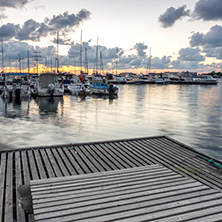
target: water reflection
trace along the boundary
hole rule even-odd
[[[62,107],[63,105],[63,97],[37,97],[35,100],[36,103],[38,104],[39,110],[40,115],[47,115],[49,113],[57,113],[58,111],[58,107],[60,103]]]
[[[4,99],[2,97],[3,104],[2,109],[4,106],[4,111],[2,110],[6,118],[15,118],[28,117],[29,113],[30,103],[30,99],[20,99],[18,100],[10,98]]]
[[[52,98],[38,98],[25,101],[8,101],[0,99],[0,147],[6,147],[17,148],[22,147],[72,143],[114,139],[162,135],[164,134],[172,137],[203,152],[207,153],[218,158],[222,159],[222,81],[217,85],[213,86],[183,85],[169,85],[165,86],[147,85],[119,85],[119,96],[111,99],[107,96],[95,96],[79,97],[68,95],[62,97]]]

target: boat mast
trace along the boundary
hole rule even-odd
[[[56,71],[58,74],[59,70],[59,30],[57,33],[57,43],[56,56]]]
[[[118,46],[116,49],[116,76],[117,74],[117,68],[118,56]]]
[[[1,37],[1,41],[2,55],[2,70],[4,73],[4,56],[3,43],[3,37]]]
[[[36,65],[36,66],[37,71],[36,69],[37,73],[38,75],[38,69],[39,61],[42,61],[41,56],[42,55],[37,55],[41,52],[37,51],[34,51],[34,56],[33,54],[34,60],[34,65]]]
[[[82,31],[81,29],[80,43],[80,74],[82,74]]]
[[[102,51],[100,51],[100,66],[101,74],[103,75],[104,74],[103,65],[102,55]]]
[[[29,58],[29,49],[27,52],[27,61],[28,69],[28,73],[30,73]]]
[[[88,63],[87,52],[87,48],[85,48],[85,66],[86,72],[88,75]]]
[[[98,74],[98,38],[97,36],[97,40],[96,53],[96,74]]]
[[[18,54],[18,58],[19,66],[19,71],[21,74],[21,61],[20,54]]]
[[[149,72],[150,74],[151,66],[151,56],[152,58],[151,53],[151,48],[150,46],[149,59]]]
[[[9,66],[11,70],[11,59],[9,55]]]

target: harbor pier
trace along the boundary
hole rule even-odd
[[[222,220],[221,206],[222,202],[222,182],[221,161],[201,153],[186,145],[166,136],[151,137],[116,140],[99,142],[67,144],[43,147],[34,147],[0,151],[0,222],[17,221],[25,222],[40,221],[150,221],[154,220],[163,221],[182,221],[186,220],[195,221],[214,221]]]

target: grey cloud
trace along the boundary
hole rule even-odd
[[[109,63],[113,63],[113,62],[116,58],[116,48],[108,48],[104,46],[99,45],[98,48],[98,62],[100,65],[100,51],[102,54],[102,58],[104,66],[104,67]],[[85,59],[85,49],[87,49],[87,57],[88,63],[92,66],[94,66],[96,59],[96,50],[97,46],[90,46],[88,42],[83,42],[82,51],[82,53],[83,63]],[[71,46],[68,52],[68,57],[71,58],[75,58],[78,65],[80,58],[80,43],[79,45],[78,43],[72,46]],[[119,57],[123,54],[123,50],[122,49],[118,49],[118,57]]]
[[[136,45],[132,48],[135,49],[137,52],[138,56],[143,57],[147,56],[146,55],[145,49],[146,50],[148,48],[147,45],[146,45],[143,43],[136,43]]]
[[[48,25],[52,27],[54,29],[58,30],[69,28],[71,28],[75,26],[78,26],[80,23],[88,18],[90,18],[89,17],[91,13],[85,9],[83,9],[76,14],[78,15],[72,14],[69,15],[68,12],[64,12],[64,13],[57,16],[53,16],[53,18],[52,19],[48,19]]]
[[[14,8],[22,7],[30,1],[27,0],[0,0],[0,6],[1,8],[5,8],[9,7]]]
[[[19,25],[15,25],[11,23],[7,23],[6,25],[2,25],[0,28],[0,37],[5,37],[3,38],[7,40],[15,36],[18,31],[20,28],[20,26]]]
[[[44,23],[41,23],[37,29],[36,32],[38,36],[44,37],[48,36],[49,32],[50,34],[51,28],[49,26]]]
[[[81,44],[77,43],[76,44],[71,46],[68,52],[68,57],[73,58],[79,58],[80,56],[80,45]],[[90,47],[88,43],[84,42],[83,45],[82,49],[83,49],[84,52],[85,51],[85,48],[87,48],[87,52],[88,58],[92,56],[90,55],[93,54],[94,54],[94,58],[95,60],[95,50],[91,47]],[[84,53],[83,51],[83,55]],[[92,52],[93,50],[93,53]]]
[[[51,45],[51,46],[44,47],[40,47],[36,46],[35,49],[35,51],[38,51],[40,56],[42,57],[42,59],[48,58],[52,58],[55,57],[56,48],[55,47]]]
[[[179,52],[179,58],[177,59],[184,61],[203,61],[205,60],[204,56],[200,54],[200,49],[198,48],[182,48]]]
[[[171,62],[172,68],[182,70],[199,70],[203,68],[203,65],[201,64],[197,61],[187,61],[175,60]]]
[[[206,57],[214,57],[218,59],[222,60],[222,47],[218,47],[214,48],[207,48],[202,51],[205,53],[206,53]]]
[[[29,49],[30,60],[33,56],[35,51],[38,51],[38,56],[39,54],[42,58],[47,57],[53,57],[55,54],[55,48],[54,46],[42,47],[37,46],[35,47],[27,43],[19,41],[11,41],[9,42],[4,43],[4,54],[5,58],[8,58],[15,59],[19,56],[17,55],[20,54],[22,59],[26,59],[27,57],[27,52]]]
[[[101,51],[104,59],[116,59],[116,57],[119,57],[124,53],[122,49],[120,48],[110,48],[102,47],[100,51]]]
[[[177,8],[172,7],[168,8],[165,13],[159,16],[159,19],[158,19],[162,26],[162,27],[166,28],[168,27],[172,27],[177,20],[185,16],[189,16],[190,12],[189,10],[185,10],[186,6],[184,6],[186,5],[182,6],[176,9]]]
[[[198,19],[202,19],[206,21],[209,20],[222,20],[222,1],[220,0],[200,0],[197,2],[196,3],[193,15]]]
[[[163,56],[161,59],[157,57],[152,58],[151,62],[152,66],[152,68],[157,69],[165,69],[169,68],[169,67],[171,63],[171,57],[169,56]]]
[[[133,67],[137,68],[141,67],[142,61],[142,59],[137,57],[136,58],[131,61],[130,61],[129,65],[131,66],[135,66]]]
[[[16,39],[21,40],[33,40],[35,41],[39,39],[39,36],[37,32],[35,32],[37,28],[41,27],[40,26],[40,23],[37,22],[32,19],[29,20],[28,19],[18,31],[15,36]]]
[[[15,39],[22,40],[31,40],[36,41],[40,39],[42,37],[46,37],[50,35],[55,35],[57,31],[59,31],[63,32],[63,37],[67,33],[74,30],[71,29],[77,26],[86,19],[89,18],[90,12],[84,9],[80,11],[77,15],[77,16],[73,14],[69,15],[66,11],[63,15],[55,16],[54,15],[52,19],[46,18],[45,18],[43,23],[39,23],[35,21],[32,19],[26,21],[22,26],[18,25],[11,24],[9,23],[0,27],[0,38],[1,36],[5,37],[10,38],[14,37]]]
[[[58,38],[60,39],[58,41],[59,45],[74,45],[74,41],[73,41],[69,38],[66,37],[66,35],[63,36]],[[57,44],[57,38],[54,38],[52,42],[56,44]]]
[[[5,58],[9,58],[13,60],[17,59],[18,58],[18,54],[20,54],[21,58],[27,58],[27,51],[30,50],[30,52],[34,51],[34,47],[29,45],[28,43],[16,41],[9,41],[11,42],[4,43],[4,54]]]
[[[205,34],[201,33],[194,33],[191,37],[190,44],[193,48],[195,46],[212,47],[217,47],[222,46],[222,26],[216,25],[212,27],[211,27],[210,31]]]

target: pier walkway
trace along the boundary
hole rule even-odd
[[[41,188],[41,182],[48,181],[54,183],[57,177],[71,178],[75,175],[83,179],[91,178],[93,181],[94,175],[98,176],[104,174],[116,176],[122,172],[130,173],[132,171],[137,170],[142,171],[146,169],[149,171],[153,167],[160,173],[159,177],[161,178],[161,172],[171,171],[168,173],[177,180],[187,180],[183,188],[187,190],[192,183],[204,189],[198,193],[198,204],[204,208],[210,207],[211,210],[205,212],[205,216],[200,213],[196,216],[201,222],[201,217],[211,218],[210,221],[214,218],[222,218],[218,206],[221,206],[222,174],[220,167],[221,162],[208,156],[198,152],[182,143],[165,136],[154,137],[141,138],[100,142],[71,144],[55,146],[27,148],[12,150],[0,151],[0,221],[5,222],[13,221],[30,222],[34,221],[34,217],[33,213],[25,212],[19,188],[23,185],[30,185],[31,180],[33,196],[34,212],[38,207],[37,205],[35,209],[35,189],[39,190],[38,183]],[[187,209],[193,204],[188,194],[186,203]],[[172,181],[167,181],[165,186],[174,188]],[[158,208],[159,204],[155,202],[152,206]],[[164,213],[161,217],[163,221],[166,216]],[[173,194],[168,198],[174,198],[175,194]],[[181,215],[178,211],[173,215]],[[204,198],[210,194],[210,198]],[[130,211],[126,210],[125,214]],[[211,159],[210,163],[207,159]],[[59,180],[64,181],[60,178]]]

